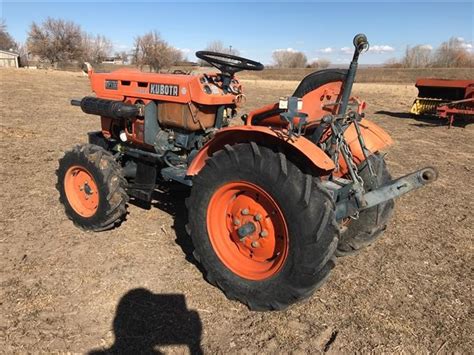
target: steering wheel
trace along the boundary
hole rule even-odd
[[[207,62],[218,69],[223,73],[232,76],[237,72],[244,70],[256,71],[260,71],[264,69],[264,65],[258,62],[252,60],[237,56],[229,54],[215,52],[209,51],[199,51],[195,53],[197,57]]]

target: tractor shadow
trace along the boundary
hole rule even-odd
[[[108,349],[94,349],[89,352],[90,355],[115,354],[163,354],[156,347],[171,345],[185,345],[191,354],[204,354],[201,347],[202,325],[198,312],[187,309],[185,296],[181,294],[155,294],[145,288],[137,288],[129,291],[121,298],[117,306],[113,324],[113,328],[115,339],[114,344]]]
[[[194,264],[200,271],[204,273],[204,271],[193,255],[194,247],[190,236],[186,230],[186,225],[188,222],[188,217],[187,208],[185,204],[185,199],[189,196],[190,188],[178,183],[169,183],[161,185],[159,190],[154,190],[152,206],[161,210],[169,214],[173,217],[173,227],[176,237],[175,242],[180,246],[186,257],[186,260]]]
[[[447,119],[442,119],[438,117],[429,115],[421,116],[414,115],[408,112],[397,112],[381,110],[373,113],[377,114],[384,115],[396,118],[407,119],[412,119],[417,121],[421,123],[413,123],[409,125],[420,127],[424,127],[443,126],[449,127],[449,123]],[[468,125],[474,123],[474,120],[464,117],[456,117],[452,125],[454,127],[459,127],[464,128]]]
[[[176,237],[175,241],[180,247],[185,255],[186,260],[195,265],[204,275],[204,271],[201,266],[196,260],[193,255],[194,247],[191,238],[186,231],[186,225],[188,220],[187,209],[185,205],[185,199],[189,196],[190,188],[182,184],[170,182],[172,183],[159,183],[156,189],[153,193],[151,203],[143,203],[141,200],[131,199],[130,203],[141,208],[146,209],[156,208],[170,215],[173,219],[173,223],[172,228],[174,229]]]

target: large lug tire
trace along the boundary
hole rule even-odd
[[[128,196],[125,190],[127,182],[122,174],[120,165],[116,162],[112,154],[101,147],[91,144],[86,144],[75,148],[65,153],[63,158],[59,160],[59,167],[57,171],[58,182],[56,186],[60,195],[59,201],[63,204],[67,216],[75,225],[84,230],[101,231],[113,228],[119,224],[125,219]]]
[[[222,289],[228,298],[241,301],[253,310],[280,310],[302,299],[309,297],[325,280],[334,266],[334,254],[338,241],[339,228],[335,220],[334,204],[330,195],[319,183],[319,179],[304,173],[283,154],[253,143],[244,143],[231,146],[227,145],[206,161],[206,165],[193,181],[193,187],[187,203],[189,219],[187,229],[191,236],[195,249],[194,256],[201,264],[210,283]]]
[[[352,255],[357,253],[362,249],[370,245],[382,236],[387,227],[389,221],[393,213],[394,205],[394,200],[390,200],[386,202],[360,212],[359,218],[354,220],[350,219],[345,222],[346,229],[341,235],[336,253],[338,257]],[[378,153],[368,157],[376,175],[376,185],[380,187],[391,180],[391,176],[387,168],[383,157]],[[369,185],[370,175],[367,164],[362,163],[359,174],[363,180],[367,192],[375,187]]]

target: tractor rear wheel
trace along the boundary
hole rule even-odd
[[[345,224],[346,229],[341,235],[336,253],[338,257],[353,255],[357,253],[362,249],[370,245],[375,241],[382,236],[392,215],[394,207],[394,201],[390,200],[386,202],[360,212],[359,218],[354,220],[348,219]],[[370,187],[370,174],[367,164],[363,164],[361,168],[359,174],[363,180],[367,191],[383,185],[391,180],[391,176],[386,166],[384,159],[380,154],[377,153],[369,157],[376,176],[376,186]]]
[[[59,201],[63,204],[68,218],[72,220],[74,224],[84,230],[101,231],[113,228],[125,218],[128,196],[125,190],[126,181],[122,174],[120,165],[115,160],[112,154],[101,147],[91,144],[86,144],[74,148],[66,153],[59,163],[59,167],[57,171],[58,181],[56,186],[60,195]]]
[[[187,202],[189,221],[187,228],[195,248],[194,256],[203,266],[208,281],[222,289],[228,298],[239,300],[254,310],[281,310],[293,303],[310,296],[324,281],[335,264],[333,255],[337,246],[339,229],[335,220],[334,205],[330,195],[319,183],[319,179],[304,173],[283,154],[252,142],[226,146],[206,161],[206,165],[194,179],[190,196]]]

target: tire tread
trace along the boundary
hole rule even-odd
[[[56,187],[59,192],[59,202],[64,206],[67,217],[79,228],[86,231],[92,230],[97,232],[111,229],[119,225],[125,220],[127,212],[126,205],[129,199],[126,190],[126,179],[123,177],[120,165],[115,160],[112,154],[101,147],[91,144],[85,144],[76,146],[67,152],[59,161],[59,166],[56,172],[58,179]],[[97,213],[89,219],[83,218],[76,213],[68,203],[63,184],[64,176],[69,167],[79,164],[86,165],[88,161],[97,173],[92,173],[99,189],[105,189],[107,203],[99,206],[106,206],[105,208],[99,209]]]
[[[268,147],[251,142],[226,146],[207,160],[204,168],[194,179],[190,196],[187,202],[189,219],[187,231],[191,236],[195,249],[193,253],[195,258],[203,267],[207,281],[220,288],[229,299],[235,299],[245,304],[252,310],[281,310],[298,301],[307,298],[325,281],[334,265],[334,253],[338,244],[339,228],[335,220],[334,205],[331,196],[319,183],[319,178],[304,173],[284,154]],[[294,206],[288,220],[299,225],[303,232],[298,242],[302,253],[307,249],[309,257],[294,257],[291,277],[275,275],[267,282],[250,282],[235,275],[222,264],[213,251],[208,239],[206,223],[203,214],[207,209],[206,200],[212,193],[212,185],[208,182],[218,180],[229,170],[241,176],[247,174],[259,180],[261,174],[267,176],[263,181],[275,190],[280,190],[284,187],[288,192],[286,203]],[[261,288],[254,286],[261,283]],[[278,285],[275,279],[280,279]],[[311,220],[315,223],[307,223]]]

